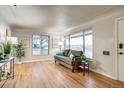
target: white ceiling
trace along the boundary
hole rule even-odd
[[[0,6],[0,18],[4,19],[4,21],[5,21],[10,25],[13,30],[20,29],[25,31],[28,30],[34,30],[47,31],[51,31],[60,32],[65,30],[71,27],[76,26],[82,24],[82,23],[87,21],[92,20],[92,19],[104,14],[105,13],[115,10],[115,9],[121,7],[119,6],[100,6],[96,5],[92,6],[84,5],[76,6],[78,5],[72,6],[45,6],[41,5],[29,6],[23,6],[19,5],[21,6]]]

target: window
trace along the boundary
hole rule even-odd
[[[70,46],[69,50],[70,49],[77,50],[82,50],[83,51],[85,56],[88,58],[92,58],[92,29],[86,29],[85,31],[71,35],[65,37],[65,49],[68,49],[67,45],[68,46]],[[70,37],[70,38],[66,40],[66,37]],[[70,43],[67,43],[68,42]]]
[[[85,48],[83,49],[85,49],[84,53],[87,58],[92,58],[92,30],[91,31],[87,31],[83,32],[85,33],[84,37],[85,43]],[[89,32],[89,33],[88,34],[88,32]]]
[[[70,35],[70,49],[78,50],[82,50],[83,52],[83,33],[77,33],[79,34]]]
[[[46,36],[41,35],[43,36],[36,35],[33,35],[32,45],[32,49],[33,55],[48,55],[49,47],[49,38],[50,37]]]
[[[69,41],[70,43],[69,39],[70,41],[69,36],[66,36],[64,40],[64,47],[65,49],[69,49],[70,48]]]

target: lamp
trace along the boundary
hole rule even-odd
[[[59,48],[60,46],[60,52],[61,50],[61,46],[62,48],[63,42],[61,40],[59,43],[58,41]]]
[[[58,45],[61,46],[63,45],[63,42],[59,41],[61,42],[58,42]]]

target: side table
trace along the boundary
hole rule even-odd
[[[83,76],[85,76],[85,72],[87,68],[88,71],[88,75],[89,73],[89,63],[86,61],[82,61],[79,66],[79,68],[83,70]]]
[[[7,77],[6,75],[7,78],[5,79],[8,79],[8,77],[12,77],[14,80],[14,58],[12,56],[11,58],[4,60],[0,62],[0,72],[4,71],[4,73],[6,69],[4,68],[7,68],[7,64],[10,63],[9,67],[10,66],[9,68],[8,66],[9,70],[7,72]],[[2,80],[2,76],[0,74],[0,82]]]

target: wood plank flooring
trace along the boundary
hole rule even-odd
[[[16,76],[15,74],[15,79],[8,79],[4,84],[2,87],[5,88],[111,88],[111,87],[115,88],[115,87],[119,88],[124,87],[124,83],[109,78],[99,74],[92,72],[88,75],[83,76],[82,72],[78,72],[72,73],[71,70],[63,66],[58,64],[54,64],[54,61],[43,61],[41,62],[35,62],[27,63],[19,65],[15,65],[15,70]],[[0,86],[4,83],[0,82]]]

